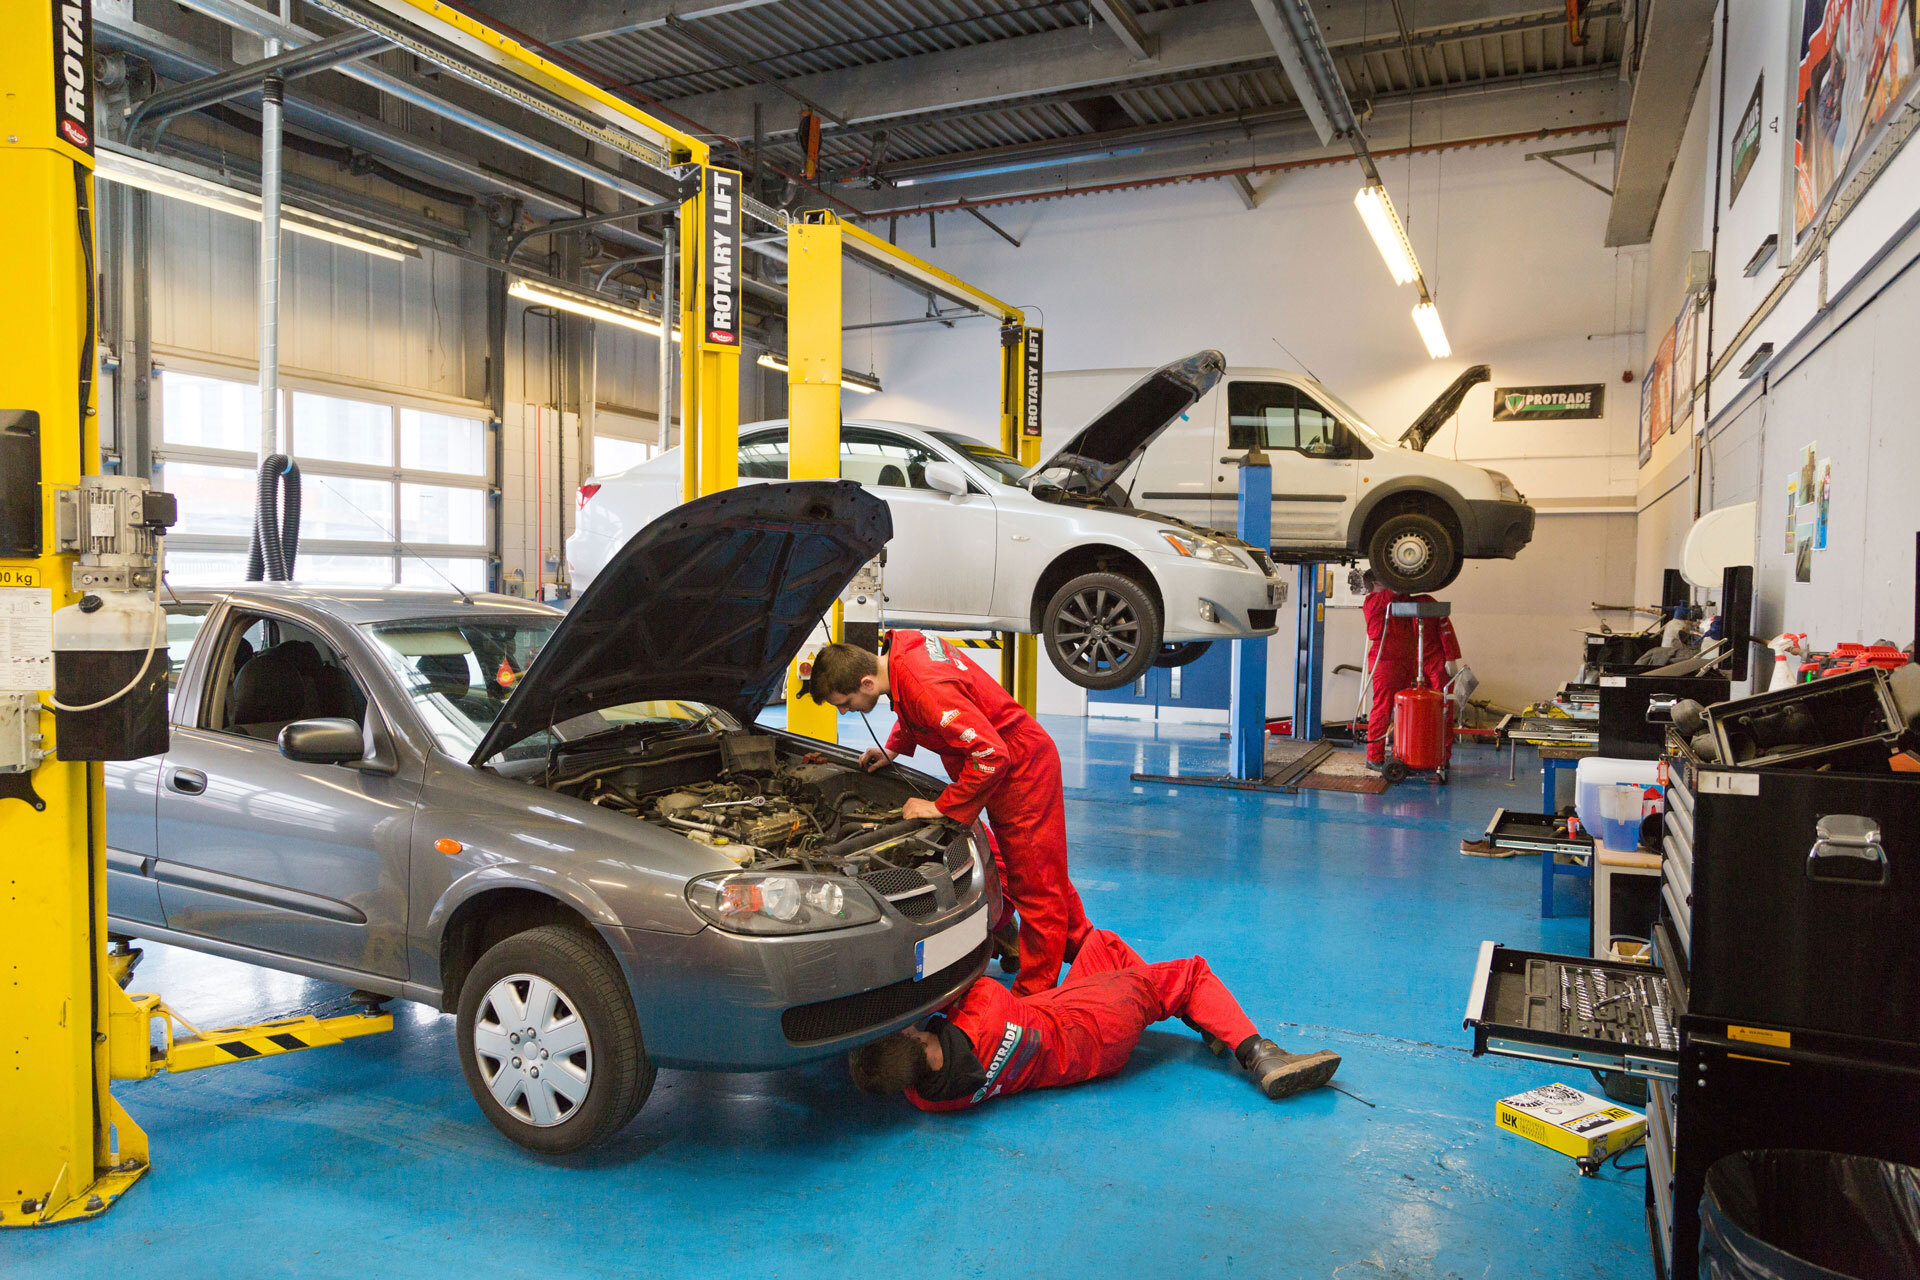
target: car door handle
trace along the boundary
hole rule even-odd
[[[169,788],[178,793],[189,795],[199,795],[205,793],[207,786],[206,775],[198,770],[181,768],[170,771],[167,780]]]

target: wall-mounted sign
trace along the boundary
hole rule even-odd
[[[1732,172],[1728,202],[1729,209],[1736,200],[1756,160],[1761,140],[1761,108],[1764,77],[1764,73],[1756,79],[1752,93],[1734,136],[1732,150]]]
[[[53,29],[52,52],[56,130],[61,138],[74,147],[89,154],[93,152],[91,121],[93,98],[91,25],[90,4],[85,0],[52,0]]]
[[[702,342],[709,347],[738,350],[740,345],[737,273],[741,242],[739,208],[741,173],[729,169],[707,168],[705,186],[705,264],[706,284],[702,304]]]
[[[1604,416],[1605,383],[1497,388],[1495,392],[1493,421],[1596,419]]]
[[[1806,0],[1799,44],[1798,80],[1795,96],[1795,235],[1804,235],[1826,208],[1839,183],[1869,154],[1873,143],[1863,141],[1902,99],[1915,71],[1913,7],[1910,3],[1869,4],[1864,0]]]
[[[1025,437],[1039,438],[1042,434],[1041,406],[1043,331],[1037,328],[1026,328],[1024,332],[1022,370],[1023,374],[1022,393],[1024,397],[1022,432]]]

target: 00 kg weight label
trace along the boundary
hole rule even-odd
[[[0,588],[17,587],[36,587],[40,585],[40,576],[37,568],[27,567],[0,567]]]

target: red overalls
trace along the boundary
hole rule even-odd
[[[952,782],[934,802],[943,814],[961,823],[972,823],[984,807],[998,843],[1006,896],[1019,913],[1021,965],[1014,989],[1025,995],[1050,988],[1090,927],[1067,871],[1067,842],[1059,755],[1051,738],[999,684],[958,648],[931,634],[894,630],[888,652],[890,700],[897,719],[885,749],[898,755],[922,746],[940,755]]]
[[[1148,964],[1112,932],[1095,928],[1087,933],[1065,983],[1032,996],[1016,996],[991,978],[979,978],[946,1014],[971,1044],[988,1078],[972,1096],[931,1102],[909,1088],[907,1098],[925,1112],[960,1110],[1001,1095],[1115,1075],[1126,1062],[1146,1027],[1168,1017],[1184,1016],[1234,1049],[1256,1032],[1254,1025],[1202,957]]]
[[[1449,618],[1417,619],[1390,617],[1388,604],[1411,601],[1433,602],[1432,595],[1409,596],[1382,588],[1369,593],[1362,604],[1368,641],[1372,691],[1366,757],[1373,763],[1384,763],[1386,736],[1392,722],[1394,694],[1415,684],[1417,651],[1420,647],[1416,623],[1425,628],[1424,669],[1427,685],[1443,693],[1448,682],[1447,663],[1461,658],[1461,651]]]

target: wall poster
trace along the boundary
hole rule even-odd
[[[1669,329],[1665,334],[1653,364],[1646,376],[1652,387],[1652,402],[1649,429],[1649,443],[1654,446],[1667,432],[1671,424],[1672,402],[1672,373],[1675,339],[1675,329]]]
[[[1688,431],[1693,424],[1697,373],[1695,360],[1698,314],[1694,297],[1689,294],[1674,325],[1671,382],[1671,429],[1676,435]]]
[[[1865,152],[1863,141],[1904,93],[1915,71],[1915,0],[1804,0],[1795,117],[1795,235],[1802,236],[1819,217],[1848,168]]]
[[[1754,164],[1760,147],[1762,123],[1761,118],[1762,95],[1764,71],[1756,80],[1746,108],[1741,117],[1733,138],[1731,158],[1732,166],[1728,204],[1729,209],[1737,199]]]

